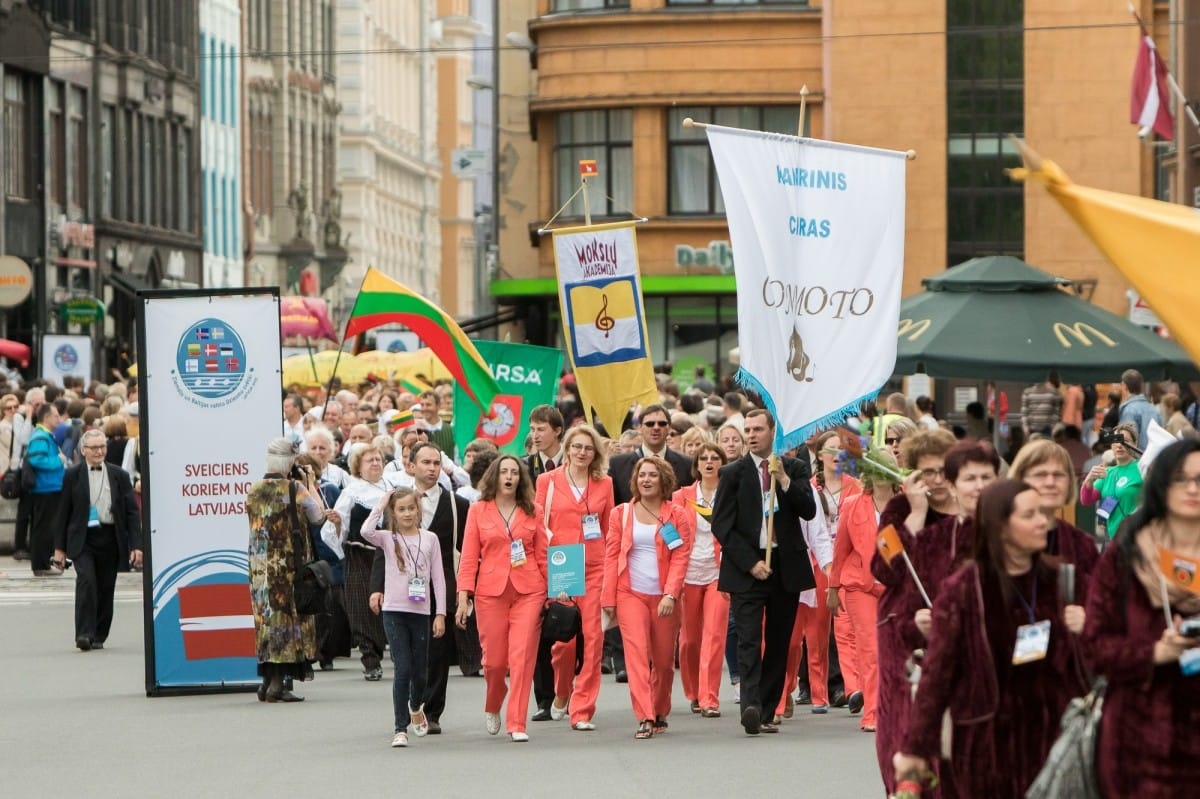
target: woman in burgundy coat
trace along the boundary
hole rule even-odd
[[[1180,618],[1200,613],[1200,596],[1163,579],[1159,564],[1162,552],[1174,553],[1173,561],[1184,566],[1200,558],[1200,441],[1184,439],[1159,453],[1147,476],[1141,509],[1128,518],[1100,559],[1089,596],[1084,637],[1086,651],[1096,672],[1108,678],[1097,755],[1100,783],[1104,796],[1149,799],[1195,796],[1200,785],[1200,675],[1186,677],[1178,660],[1186,652],[1195,656],[1200,638],[1182,636],[1179,631]],[[1164,590],[1170,610],[1163,611]],[[1173,615],[1173,624],[1167,625],[1166,613]]]
[[[943,714],[948,710],[953,724],[949,756],[954,785],[943,785],[943,794],[967,797],[1021,797],[1037,775],[1059,731],[1059,720],[1069,700],[1085,691],[1074,644],[1064,622],[1056,569],[1041,561],[1049,525],[1036,490],[1020,481],[1002,480],[989,484],[979,497],[972,559],[945,581],[933,609],[932,630],[906,736],[894,760],[896,781],[927,770],[942,751]]]
[[[872,574],[884,587],[878,602],[877,653],[878,675],[878,699],[876,744],[883,780],[889,793],[895,790],[891,766],[892,755],[898,750],[907,722],[911,698],[911,686],[907,677],[906,664],[913,650],[924,645],[913,621],[914,612],[922,605],[903,560],[897,558],[889,564],[877,552],[871,563]],[[948,431],[919,431],[902,442],[902,466],[912,471],[902,487],[903,491],[891,499],[880,515],[880,530],[890,525],[896,529],[905,548],[912,549],[916,533],[942,519],[952,517],[957,508],[950,484],[945,478],[944,458],[956,441]]]

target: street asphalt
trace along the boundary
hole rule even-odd
[[[512,744],[504,734],[488,737],[483,724],[484,681],[452,672],[441,737],[412,738],[408,749],[391,749],[391,670],[381,683],[365,683],[356,660],[337,660],[335,669],[295,688],[308,699],[300,704],[260,704],[252,693],[147,698],[145,692],[140,575],[120,575],[114,628],[104,650],[81,654],[73,647],[73,571],[60,578],[31,578],[27,565],[0,556],[0,626],[5,641],[0,656],[0,797],[284,797],[403,795],[418,791],[429,797],[688,797],[798,796],[832,799],[882,796],[872,735],[859,732],[858,719],[843,709],[815,717],[802,705],[777,735],[745,736],[726,685],[720,720],[691,715],[677,679],[669,732],[647,741],[636,740],[627,689],[606,676],[601,688],[595,733],[572,732],[566,722],[529,723],[530,744]]]

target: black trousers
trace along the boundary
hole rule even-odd
[[[738,637],[738,666],[741,682],[740,694],[742,710],[752,705],[771,716],[778,705],[783,693],[787,669],[787,652],[798,606],[799,594],[784,590],[778,574],[773,574],[765,581],[759,581],[749,590],[732,594],[731,608],[733,613]]]
[[[30,520],[32,501],[32,495],[23,491],[18,501],[15,528],[14,551],[29,551],[29,540]]]
[[[450,629],[440,638],[430,638],[429,645],[428,678],[425,711],[430,721],[438,722],[445,708],[447,685],[451,664],[457,663],[457,650],[455,636]]]
[[[61,491],[30,495],[30,558],[32,571],[49,570],[54,547],[54,540],[60,521],[59,507],[61,503]]]
[[[533,679],[533,687],[536,704],[539,709],[550,707],[555,696],[555,686],[554,671],[552,661],[552,649],[554,642],[539,638],[538,650]]]
[[[83,551],[73,561],[77,576],[75,590],[75,638],[83,636],[95,642],[104,642],[109,634],[113,618],[114,593],[120,559],[120,551],[114,526],[102,524],[98,527],[89,529]]]

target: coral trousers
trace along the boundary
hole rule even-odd
[[[573,598],[580,608],[583,628],[583,654],[580,672],[575,674],[577,644],[575,640],[555,643],[552,650],[555,694],[560,697],[570,697],[569,710],[571,725],[583,721],[591,721],[594,716],[601,679],[601,661],[603,645],[603,633],[601,607],[602,568],[597,567],[594,574],[586,573],[586,594]]]
[[[685,695],[689,700],[698,701],[702,708],[719,708],[719,691],[722,674],[722,661],[727,633],[730,603],[729,598],[717,590],[717,581],[704,585],[684,584],[680,609],[682,613],[679,643],[679,666]]]
[[[875,726],[877,722],[878,672],[876,629],[877,625],[877,598],[872,592],[844,589],[839,592],[844,609],[839,613],[835,622],[841,622],[850,629],[852,637],[853,660],[848,659],[846,649],[838,638],[838,651],[847,693],[852,693],[851,678],[853,674],[855,689],[863,692],[864,704],[861,727]]]
[[[642,594],[620,585],[617,591],[617,618],[624,644],[625,661],[631,700],[635,718],[639,720],[664,718],[670,713],[674,671],[674,650],[680,623],[680,614],[677,607],[670,616],[660,617],[657,612],[662,596]]]
[[[508,691],[506,673],[511,679],[511,687],[505,718],[507,732],[525,731],[534,668],[540,631],[540,614],[545,598],[542,594],[518,594],[510,581],[500,596],[474,596],[486,688],[485,711],[498,714]]]

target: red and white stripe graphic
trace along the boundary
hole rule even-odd
[[[193,660],[232,657],[256,657],[254,624],[248,583],[211,584],[182,587],[178,590],[180,606],[180,625],[183,636],[186,660]]]
[[[1170,95],[1167,66],[1157,51],[1150,35],[1143,35],[1141,41],[1132,81],[1131,108],[1130,122],[1140,125],[1143,135],[1152,130],[1167,140],[1174,140],[1174,121],[1170,109]]]

